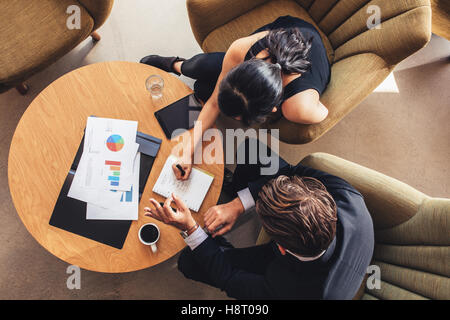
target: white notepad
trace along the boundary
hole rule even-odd
[[[154,186],[153,191],[154,192],[166,198],[170,197],[173,193],[181,199],[192,210],[198,212],[199,209],[214,179],[214,175],[193,167],[188,181],[181,181],[177,180],[173,171],[172,166],[178,159],[174,156],[169,156],[163,168],[157,181]]]

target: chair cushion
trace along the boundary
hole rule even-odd
[[[334,51],[327,37],[318,27],[307,11],[294,1],[290,0],[280,0],[276,1],[270,1],[246,13],[216,29],[206,37],[202,45],[202,49],[206,52],[225,52],[234,40],[247,36],[262,26],[272,22],[276,19],[281,16],[289,15],[300,18],[312,24],[318,29],[324,43],[330,63],[333,63]]]
[[[81,28],[69,30],[66,23],[71,14],[66,13],[67,8],[77,2],[70,0],[41,0],[37,1],[22,0],[2,1],[0,8],[0,29],[4,36],[0,44],[0,84],[13,84],[21,81],[63,56],[83,40],[91,33],[94,23],[87,11],[80,4],[81,22]]]

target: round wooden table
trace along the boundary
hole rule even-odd
[[[70,264],[92,271],[117,273],[134,271],[153,266],[170,258],[186,246],[177,229],[145,216],[143,208],[148,205],[148,198],[153,197],[160,201],[164,199],[151,191],[166,160],[178,142],[167,140],[153,113],[191,93],[193,91],[176,77],[156,68],[138,63],[116,61],[93,64],[75,70],[56,80],[38,95],[26,110],[17,127],[11,144],[8,165],[9,187],[16,210],[27,229],[38,242],[51,253]],[[161,148],[155,161],[139,206],[139,220],[133,221],[124,245],[120,250],[49,225],[49,221],[59,193],[82,138],[87,119],[91,115],[102,117],[138,121],[138,130],[162,139]],[[223,164],[206,165],[197,165],[215,175],[215,179],[198,213],[193,213],[194,218],[203,226],[203,214],[207,209],[216,204],[220,193],[223,179]],[[137,234],[140,226],[149,222],[154,222],[159,226],[161,233],[157,253],[153,254],[150,248],[140,243]],[[145,79],[152,74],[157,74],[163,77],[165,82],[164,97],[154,103],[145,87]]]

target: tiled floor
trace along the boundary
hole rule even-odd
[[[128,1],[116,1],[111,17],[100,30],[103,39],[95,45],[88,39],[52,66],[30,79],[31,89],[27,96],[20,96],[14,89],[0,96],[0,212],[2,219],[0,241],[0,299],[104,299],[221,299],[227,297],[218,290],[185,279],[176,269],[176,257],[154,268],[126,274],[103,274],[82,270],[81,290],[67,290],[66,285],[68,265],[43,249],[29,234],[18,217],[10,198],[7,180],[7,162],[9,145],[16,126],[22,114],[35,96],[45,87],[63,74],[83,65],[109,60],[138,61],[142,56],[153,53],[188,57],[201,51],[190,30],[184,0],[165,1],[147,0],[134,0],[131,7]],[[448,166],[450,157],[450,95],[448,84],[450,80],[450,42],[434,36],[431,43],[425,48],[399,65],[394,73],[399,92],[374,92],[361,105],[318,141],[307,145],[294,146],[280,145],[281,155],[291,163],[296,163],[309,153],[320,151],[337,155],[395,177],[432,196],[450,197],[450,175]],[[233,231],[230,235],[231,241],[238,246],[249,246],[255,241],[259,228],[258,221],[252,220]],[[221,119],[221,124],[227,125],[228,121]],[[193,84],[190,80],[182,77],[189,84]]]

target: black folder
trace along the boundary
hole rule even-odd
[[[83,137],[76,155],[59,195],[50,220],[49,224],[53,226],[107,245],[111,246],[118,249],[122,249],[132,222],[133,221],[113,220],[86,220],[86,213],[87,203],[67,196],[81,157],[83,152],[84,138]],[[141,152],[139,187],[139,200],[143,192],[149,175],[155,159],[159,150],[162,140],[139,132],[137,132],[136,142],[140,145],[138,151]]]

